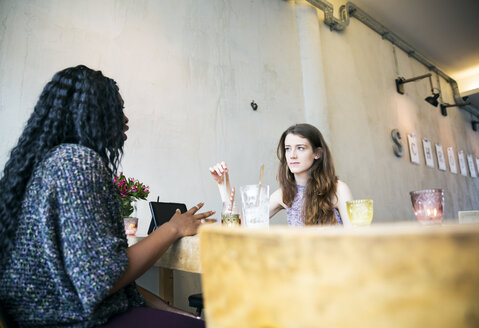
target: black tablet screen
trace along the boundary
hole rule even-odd
[[[148,234],[152,233],[154,230],[164,223],[169,221],[171,217],[175,214],[176,209],[179,209],[183,213],[187,211],[186,205],[181,203],[154,202],[149,202],[151,214],[152,214],[152,219],[148,230]]]

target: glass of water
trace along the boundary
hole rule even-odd
[[[240,190],[242,202],[243,219],[245,227],[269,227],[269,185],[264,185],[259,184],[255,185],[249,185],[241,186]]]

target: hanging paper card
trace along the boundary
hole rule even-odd
[[[455,157],[453,148],[452,147],[448,147],[447,149],[449,164],[451,173],[457,174],[457,169]]]
[[[439,170],[446,171],[446,164],[444,155],[443,148],[441,144],[436,144],[436,151],[438,163]]]
[[[407,135],[408,137],[408,141],[410,153],[411,162],[417,164],[419,164],[419,157],[417,143],[416,138],[414,133],[412,133]]]
[[[423,139],[424,157],[425,155],[426,166],[433,168],[434,168],[434,162],[433,158],[431,142],[426,138]]]
[[[466,164],[465,160],[464,151],[463,152],[462,150],[458,152],[458,156],[460,169],[461,175],[466,176],[467,176],[467,171]]]
[[[477,177],[476,170],[472,154],[468,154],[467,156],[468,166],[469,164],[469,169],[471,176],[471,177],[475,178]]]

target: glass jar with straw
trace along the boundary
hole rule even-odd
[[[230,226],[237,226],[241,225],[241,217],[239,209],[236,202],[235,201],[235,188],[233,187],[231,191],[230,197],[228,201],[223,202],[222,213],[221,212],[222,221],[221,221],[223,225]]]

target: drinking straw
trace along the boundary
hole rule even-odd
[[[260,177],[258,187],[258,191],[256,199],[256,206],[260,205],[259,204],[260,193],[262,185],[262,181],[264,169],[264,164],[262,164],[260,171]]]
[[[228,172],[225,172],[225,177],[224,182],[226,185],[227,190],[230,190],[231,188],[230,183],[229,176]]]
[[[235,188],[233,187],[231,191],[228,210],[230,212],[232,212],[232,210],[235,194]]]

